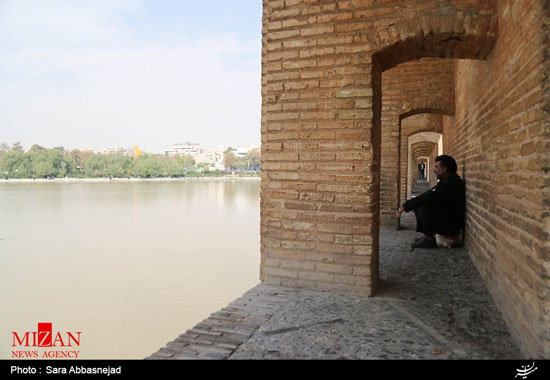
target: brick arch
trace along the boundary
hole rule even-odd
[[[382,74],[382,101],[384,109],[381,119],[381,141],[380,206],[380,224],[388,226],[396,225],[395,210],[399,203],[400,198],[399,185],[400,168],[399,164],[400,148],[401,119],[417,113],[434,113],[453,114],[455,98],[454,93],[455,60],[449,59],[426,58],[404,63],[387,71]]]
[[[436,132],[442,135],[443,133],[443,127],[442,123],[436,128],[430,128],[426,126],[410,131],[402,131],[402,125],[403,121],[408,118],[423,114],[442,115],[449,116],[454,114],[454,109],[448,109],[427,108],[419,108],[407,111],[399,116],[399,144],[398,164],[397,193],[397,198],[398,204],[394,206],[396,208],[404,202],[410,196],[412,188],[409,184],[410,182],[408,179],[410,175],[408,148],[408,140],[410,136],[420,133]]]
[[[427,157],[431,154],[433,149],[437,144],[437,143],[429,141],[423,141],[415,143],[411,146],[412,159],[411,163],[417,162],[420,156]]]
[[[426,164],[427,173],[429,178],[429,171],[431,164],[432,159],[438,151],[438,145],[435,143],[427,141],[423,141],[414,144],[411,146],[412,160],[410,163],[411,165],[411,185],[414,186],[417,181],[417,165],[420,161],[424,161]]]
[[[379,221],[384,223],[387,219],[385,214],[391,215],[391,203],[401,199],[400,184],[396,190],[392,185],[391,176],[381,174],[383,162],[381,148],[383,137],[381,116],[382,110],[382,72],[406,62],[424,58],[449,58],[486,59],[497,38],[496,3],[491,1],[476,5],[479,9],[475,11],[471,9],[458,10],[454,5],[441,6],[406,19],[402,19],[377,32],[377,38],[371,43],[376,52],[372,55],[373,123],[372,143],[374,147],[373,164],[376,180],[374,184],[375,192],[384,192],[379,197],[385,205],[378,204]],[[444,104],[436,99],[429,100],[421,99],[410,105],[408,111],[426,109],[442,109],[449,115],[454,115],[454,104]],[[397,191],[396,197],[389,193]]]
[[[430,176],[431,162],[433,157],[433,153],[437,151],[437,145],[432,143],[422,143],[424,144],[413,149],[413,160],[411,163],[413,173],[411,180],[411,184],[413,188],[416,184],[418,180],[418,175],[417,166],[420,162],[424,162],[426,164],[425,173],[427,179],[430,179],[434,176]]]
[[[384,30],[378,31],[378,39],[373,42],[375,52],[372,56],[373,112],[375,129],[380,128],[381,104],[381,73],[405,62],[429,57],[444,58],[477,59],[486,59],[492,48],[497,38],[497,31],[496,10],[493,3],[489,1],[490,13],[469,12],[464,10],[457,10],[453,5],[446,6],[427,11],[423,14],[396,22]],[[425,109],[436,109],[445,110],[450,115],[454,115],[454,107],[431,104],[412,105],[410,112]]]
[[[429,180],[432,179],[430,175],[430,171],[432,164],[433,159],[436,155],[438,151],[438,145],[434,143],[428,142],[422,142],[413,145],[412,150],[413,155],[413,159],[411,163],[412,175],[413,173],[412,180],[411,184],[413,187],[417,179],[416,166],[420,161],[424,161],[426,165],[426,175]]]
[[[413,148],[416,144],[424,144],[423,147],[426,147],[426,143],[431,145],[431,147],[422,152],[429,157],[433,158],[437,155],[442,154],[443,147],[442,144],[442,134],[435,132],[429,131],[427,132],[420,132],[410,135],[407,139],[407,153],[408,151],[406,162],[406,172],[401,174],[400,179],[405,182],[406,188],[406,198],[410,198],[415,180],[415,173],[413,163],[415,159]],[[437,149],[434,155],[434,147],[437,146]],[[403,201],[404,203],[405,198],[404,196]]]
[[[491,13],[470,12],[465,10],[459,10],[450,5],[430,10],[411,18],[405,19],[391,25],[385,30],[380,31],[376,52],[373,56],[373,62],[382,72],[405,62],[427,57],[444,58],[475,59],[485,59],[489,54],[496,40],[497,34],[497,24],[496,17],[491,16],[496,13],[496,9],[491,9]],[[489,2],[488,7],[495,6]]]
[[[454,104],[443,104],[435,102],[427,102],[420,100],[420,106],[411,107],[408,111],[402,112],[399,116],[399,120],[400,122],[404,119],[412,116],[424,113],[439,114],[449,116],[454,116],[455,109],[454,108]]]
[[[489,1],[484,4],[479,3],[475,6],[486,7],[483,12],[464,10],[458,10],[455,6],[449,5],[426,11],[411,18],[402,19],[377,32],[377,40],[373,44],[376,50],[371,56],[372,63],[371,70],[372,100],[372,126],[371,139],[373,152],[372,159],[372,171],[373,175],[372,190],[375,194],[374,199],[375,214],[378,218],[376,224],[380,225],[381,168],[382,158],[382,72],[406,62],[423,58],[449,58],[472,59],[486,59],[495,43],[497,36],[496,2]],[[421,106],[415,105],[413,109],[406,112],[424,109],[446,109],[450,114],[454,114],[454,109],[450,112],[447,107]],[[373,262],[378,264],[378,250],[376,247],[373,251]],[[400,182],[398,199],[403,197],[401,191],[402,184]],[[373,272],[378,274],[378,269],[375,264]],[[374,233],[375,247],[379,246]]]
[[[476,59],[486,59],[490,52],[497,38],[497,32],[496,3],[487,1],[485,13],[466,10],[458,10],[455,6],[449,5],[426,11],[412,18],[403,19],[376,33],[378,38],[372,42],[375,52],[372,56],[373,116],[374,126],[373,141],[374,145],[380,145],[381,129],[381,92],[382,72],[390,69],[405,62],[428,57],[445,58]],[[452,111],[447,107],[429,105],[427,106],[413,106],[413,109],[446,109],[450,115],[454,114],[454,106]],[[380,154],[374,154],[375,167],[380,165]],[[477,6],[484,7],[483,3]]]

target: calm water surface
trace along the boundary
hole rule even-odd
[[[259,282],[259,207],[260,179],[249,179],[204,179],[172,182],[34,183],[0,183],[0,358],[11,358],[12,332],[36,331],[38,322],[53,322],[53,331],[82,331],[79,358],[144,358],[212,313],[222,308]]]

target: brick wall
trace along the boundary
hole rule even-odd
[[[548,19],[550,12],[549,1],[519,0],[498,3],[499,37],[487,61],[458,61],[456,71],[456,117],[444,121],[445,151],[456,158],[467,185],[467,206],[466,239],[470,254],[503,314],[514,336],[518,338],[525,353],[532,357],[550,357],[550,270],[549,237],[550,233],[548,191],[549,154],[548,79]]]
[[[496,37],[496,20],[493,16],[494,1],[453,0],[448,2],[349,0],[345,1],[311,0],[264,0],[262,51],[262,130],[261,279],[269,283],[372,295],[378,275],[378,240],[380,205],[381,118],[382,108],[382,72],[413,59],[428,57],[469,58],[485,58],[490,51]]]

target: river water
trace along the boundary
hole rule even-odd
[[[260,243],[259,226],[260,179],[221,178],[172,181],[132,181],[48,183],[0,183],[0,359],[11,359],[14,350],[35,350],[41,356],[45,348],[27,347],[12,347],[14,331],[21,337],[26,332],[36,332],[38,322],[52,322],[53,332],[81,332],[79,346],[70,348],[79,351],[78,358],[141,359],[152,353],[214,312],[222,308],[259,282]]]

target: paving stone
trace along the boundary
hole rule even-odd
[[[159,351],[153,354],[150,358],[153,359],[166,359],[174,356],[174,354],[170,352],[164,351],[159,350]]]
[[[200,328],[198,325],[197,327],[191,330],[191,332],[201,335],[217,336],[221,336],[222,334],[222,333],[214,331],[212,331]]]
[[[216,347],[226,348],[230,350],[236,350],[234,349],[238,348],[239,344],[234,344],[223,343],[219,344],[216,344]]]

